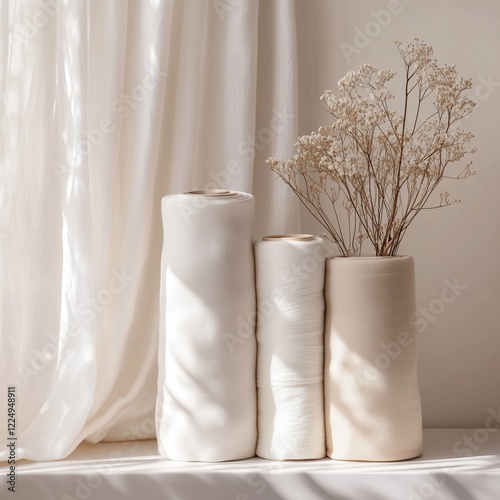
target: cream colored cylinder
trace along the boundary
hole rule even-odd
[[[422,453],[422,425],[421,406],[417,376],[417,355],[414,323],[415,301],[414,260],[410,256],[395,257],[356,257],[327,259],[325,295],[327,305],[325,333],[325,406],[327,455],[333,459],[368,461],[395,461],[416,457]]]
[[[324,296],[325,250],[322,239],[311,235],[278,235],[266,237],[255,243],[256,279],[258,321],[257,326],[258,355],[257,370],[258,402],[258,433],[257,456],[273,460],[295,460],[324,458],[325,452],[323,375],[324,367]]]
[[[250,194],[218,190],[205,190],[163,197],[162,204],[164,242],[162,258],[160,307],[159,377],[156,422],[159,453],[172,460],[216,462],[248,458],[255,455],[257,435],[256,394],[255,284],[254,280],[253,231],[254,197]]]

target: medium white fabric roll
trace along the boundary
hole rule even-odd
[[[325,294],[327,305],[325,336],[325,395],[327,455],[333,459],[371,461],[388,461],[410,459],[422,453],[422,424],[421,405],[417,377],[417,356],[414,324],[415,300],[414,263],[410,256],[396,257],[359,257],[327,259]]]
[[[159,372],[159,388],[156,423],[159,451],[161,455],[172,460],[213,462],[242,459],[255,455],[257,434],[256,423],[256,387],[255,382],[256,360],[254,261],[252,235],[253,229],[254,197],[247,193],[212,190],[205,190],[196,194],[183,194],[164,197],[162,201],[164,236],[161,277]]]
[[[258,401],[258,431],[257,456],[275,460],[299,459],[317,459],[325,456],[324,402],[323,385],[324,351],[324,297],[325,251],[323,242],[320,238],[307,235],[284,235],[265,238],[255,243],[257,304],[257,336],[258,346],[257,369]]]

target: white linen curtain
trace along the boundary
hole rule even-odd
[[[262,159],[271,154],[290,155],[297,132],[297,94],[294,0],[1,0],[0,5],[0,264],[0,430],[6,431],[7,386],[16,386],[18,458],[44,460],[64,458],[83,440],[124,440],[154,437],[154,409],[156,397],[159,271],[162,240],[160,201],[164,194],[206,187],[230,188],[254,193],[258,209],[255,237],[271,232],[298,231],[298,207],[290,192],[267,171]],[[4,438],[0,442],[0,461],[8,457]]]

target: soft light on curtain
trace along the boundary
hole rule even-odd
[[[6,399],[7,386],[17,386],[18,457],[36,460],[59,459],[70,453],[82,441],[145,439],[154,436],[154,407],[156,402],[159,269],[162,240],[160,201],[163,195],[196,188],[219,187],[254,192],[258,208],[255,234],[298,230],[298,208],[290,193],[267,172],[262,160],[269,154],[290,155],[297,130],[295,21],[293,0],[143,0],[42,0],[7,0],[0,2],[0,394]],[[0,414],[0,429],[7,429],[6,412]],[[0,461],[7,458],[4,439],[0,446]]]

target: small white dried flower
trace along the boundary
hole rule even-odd
[[[359,252],[364,239],[370,240],[377,255],[395,255],[408,226],[418,212],[424,208],[431,193],[444,178],[450,164],[457,162],[476,150],[467,147],[474,135],[456,126],[458,122],[472,112],[476,103],[464,94],[472,88],[472,80],[460,78],[454,65],[439,66],[433,55],[433,48],[417,38],[411,43],[395,42],[405,65],[405,91],[403,98],[405,113],[400,115],[388,105],[396,98],[387,85],[397,76],[395,72],[365,64],[354,71],[350,71],[338,81],[338,91],[326,90],[320,98],[333,119],[331,123],[310,134],[299,137],[296,143],[297,151],[293,158],[285,161],[272,156],[266,162],[296,193],[300,199],[324,226],[344,256]],[[340,198],[347,215],[349,228],[344,232],[339,225],[335,205]],[[474,174],[469,164],[453,178],[462,179]],[[446,206],[459,200],[451,200],[448,193],[444,192],[437,207]],[[329,216],[323,205],[323,201],[332,206],[334,217]],[[426,99],[432,108],[427,115],[422,115]]]

